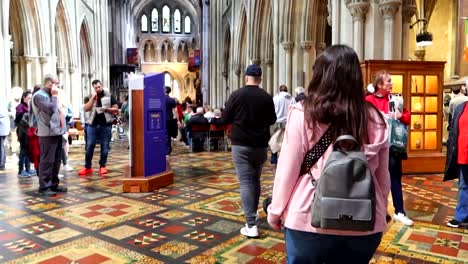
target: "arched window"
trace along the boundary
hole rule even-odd
[[[168,5],[164,6],[162,11],[163,19],[162,32],[166,33],[170,32],[170,10],[168,6],[166,6]]]
[[[146,14],[142,15],[141,20],[141,31],[143,32],[147,32],[148,30],[148,20],[146,15],[144,15]]]
[[[152,28],[152,32],[157,32],[159,30],[158,17],[158,12],[156,8],[155,7],[152,11],[151,18],[152,22],[151,26]]]
[[[185,19],[184,24],[185,22],[184,28],[184,32],[187,33],[191,33],[191,20],[189,16],[186,16]]]
[[[181,33],[181,14],[179,10],[180,9],[176,9],[174,13],[174,32],[177,33]]]
[[[166,71],[165,76],[165,86],[168,86],[172,88],[172,76],[168,73]]]
[[[173,95],[175,98],[179,98],[180,96],[180,91],[179,84],[177,80],[174,80],[173,91]]]

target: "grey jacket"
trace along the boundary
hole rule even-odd
[[[56,136],[65,134],[66,130],[66,125],[65,116],[63,113],[60,117],[60,110],[57,106],[57,98],[52,96],[47,88],[43,87],[41,90],[37,91],[32,98],[31,103],[35,117],[37,120],[37,134],[39,137],[52,136]],[[59,120],[62,119],[62,122]]]
[[[468,102],[464,102],[455,107],[453,118],[450,125],[452,128],[449,133],[449,137],[448,138],[446,148],[447,146],[447,153],[445,170],[444,177],[444,181],[451,180],[459,178],[459,173],[460,167],[458,163],[458,146],[459,126],[458,122],[460,117],[464,110],[465,106]]]

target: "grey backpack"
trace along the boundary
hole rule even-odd
[[[372,177],[365,154],[360,150],[360,146],[354,137],[348,135],[344,135],[337,138],[333,146],[333,151],[328,158],[322,171],[318,181],[314,179],[311,174],[312,183],[316,189],[311,207],[312,218],[311,223],[315,228],[355,231],[370,231],[374,229],[375,217],[375,191]]]

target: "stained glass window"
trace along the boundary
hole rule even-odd
[[[154,8],[152,12],[151,18],[152,20],[151,28],[152,26],[152,32],[157,32],[159,30],[158,17],[158,12],[156,8]]]
[[[148,30],[148,20],[146,15],[142,15],[141,20],[141,31],[143,32],[147,32]]]
[[[176,9],[174,13],[174,32],[177,33],[181,33],[181,14],[179,10],[180,9]]]
[[[184,24],[185,22],[184,32],[187,33],[191,33],[191,20],[189,16],[186,16],[185,19]]]
[[[163,20],[162,31],[166,33],[170,32],[170,10],[168,6],[166,6],[168,5],[164,6],[162,10]]]

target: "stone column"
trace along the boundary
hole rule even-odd
[[[369,2],[355,2],[353,3],[349,3],[347,6],[353,18],[353,46],[360,60],[363,60],[364,56],[364,24],[367,12],[368,12],[370,4]]]
[[[88,76],[88,83],[87,83],[89,86],[87,91],[85,91],[85,94],[90,95],[93,90],[94,90],[92,86],[92,81],[93,81],[95,77],[94,73],[89,73]]]
[[[385,60],[391,60],[394,56],[393,52],[394,44],[393,46],[394,32],[394,17],[398,10],[401,4],[401,0],[382,0],[379,5],[379,10],[383,18],[384,22],[384,56],[383,56]]]
[[[241,77],[241,69],[239,65],[236,65],[235,72],[236,77],[235,78],[235,87],[233,91],[238,89],[240,88],[242,84]]]
[[[402,32],[402,60],[409,60],[410,56],[409,51],[409,44],[411,40],[409,39],[410,31],[409,27],[411,23],[411,18],[416,14],[417,10],[417,8],[415,0],[406,0],[405,2],[404,0],[404,4],[402,7],[402,17],[403,21]]]
[[[34,58],[30,56],[26,55],[22,58],[24,58],[24,60],[26,68],[26,82],[25,87],[21,87],[24,89],[31,89],[32,87],[32,70],[31,63],[33,62]]]
[[[41,74],[41,78],[39,79],[42,79],[45,75],[46,74],[45,71],[45,65],[46,65],[48,61],[48,57],[39,57],[40,66]]]
[[[62,85],[64,84],[64,79],[65,81],[64,76],[65,68],[63,67],[57,67],[57,72],[59,84]]]
[[[342,0],[330,0],[328,4],[332,6],[328,9],[331,10],[331,23],[330,25],[332,29],[332,44],[339,44],[340,42],[340,1]]]
[[[263,63],[265,66],[264,73],[265,71],[264,78],[264,84],[268,93],[272,95],[274,94],[274,90],[273,77],[274,79],[273,72],[273,60],[271,59],[267,59],[263,61]]]
[[[14,65],[13,70],[14,70],[13,75],[13,87],[16,86],[20,86],[20,67],[19,63],[20,61],[18,56],[12,56],[12,61]]]
[[[87,75],[89,74],[86,73],[82,73],[81,76],[81,86],[79,90],[86,95],[83,96],[87,96],[86,94],[88,90],[89,86],[88,79]]]
[[[286,71],[285,78],[286,76],[285,81],[287,86],[290,90],[292,83],[292,50],[294,46],[294,43],[292,42],[283,42],[282,44],[285,51],[285,73]]]
[[[78,105],[75,103],[79,102],[79,94],[75,94],[77,93],[75,92],[77,89],[76,85],[74,81],[74,73],[76,72],[76,68],[75,67],[71,67],[68,69],[69,75],[69,80],[68,91],[66,91],[69,97],[69,100],[72,105],[73,106]]]
[[[312,41],[303,41],[302,43],[301,41],[301,46],[304,51],[304,59],[303,66],[305,75],[304,76],[304,81],[303,85],[305,88],[311,79],[312,75],[312,66],[316,58],[316,54],[315,43]],[[293,90],[291,86],[291,91]]]

